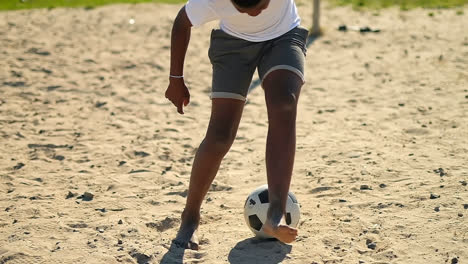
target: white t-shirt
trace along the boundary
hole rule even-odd
[[[211,21],[220,20],[220,29],[231,35],[248,41],[257,42],[269,40],[280,36],[294,28],[300,24],[300,20],[294,0],[270,0],[269,6],[257,16],[253,17],[245,13],[240,13],[234,6],[231,0],[189,0],[185,7],[186,13],[193,26],[196,27]]]

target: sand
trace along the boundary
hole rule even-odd
[[[324,35],[310,43],[307,60],[306,83],[301,94],[297,124],[297,153],[291,189],[302,205],[298,240],[291,245],[253,239],[243,220],[243,203],[249,192],[266,181],[264,155],[267,120],[262,88],[254,88],[250,94],[235,143],[225,159],[202,208],[200,251],[170,249],[184,204],[193,155],[205,133],[210,110],[211,67],[207,55],[210,31],[217,23],[211,23],[193,30],[185,68],[186,81],[191,90],[191,103],[182,115],[164,98],[169,68],[170,28],[180,5],[141,4],[105,6],[93,9],[62,9],[0,12],[0,263],[359,263],[466,263],[468,259],[468,74],[468,8],[401,11],[395,8],[381,11],[354,11],[348,7],[323,7],[321,21]],[[311,26],[311,3],[298,2],[304,26]],[[380,33],[337,30],[342,25],[378,27]]]

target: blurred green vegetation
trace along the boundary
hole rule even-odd
[[[351,5],[357,9],[367,8],[374,9],[379,9],[388,7],[393,6],[399,6],[403,10],[407,10],[413,8],[419,7],[426,8],[444,8],[459,7],[468,4],[468,0],[327,0],[333,3],[339,5]]]
[[[171,3],[178,4],[186,2],[186,0],[0,0],[0,10],[15,10],[20,9],[43,8],[68,7],[81,7],[90,8],[98,6],[116,3],[129,3],[131,4],[148,2],[157,3]],[[393,6],[400,6],[401,9],[405,10],[417,7],[430,8],[446,8],[463,6],[463,5],[468,4],[468,0],[325,0],[337,5],[351,5],[355,8],[360,9],[364,8],[377,9]]]
[[[44,8],[67,7],[79,7],[92,8],[98,6],[117,3],[128,3],[132,4],[149,2],[158,3],[182,3],[187,2],[184,0],[0,0],[0,10],[14,10],[21,9]]]

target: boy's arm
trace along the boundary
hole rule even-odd
[[[171,38],[171,53],[170,72],[170,76],[183,76],[183,72],[185,57],[190,38],[192,25],[187,16],[184,6],[179,12],[175,19],[172,29]],[[177,111],[181,114],[183,114],[183,106],[187,106],[190,100],[190,95],[188,89],[185,84],[183,77],[169,77],[169,85],[166,91],[165,96],[177,107]]]
[[[171,38],[171,57],[170,74],[174,76],[183,76],[183,69],[184,61],[191,34],[191,29],[192,25],[186,13],[184,5],[180,10],[174,21],[172,29]]]

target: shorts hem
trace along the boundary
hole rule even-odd
[[[212,92],[210,98],[212,99],[219,98],[234,99],[244,101],[246,101],[246,97],[243,96],[239,94],[226,92]]]
[[[300,77],[303,83],[305,83],[305,81],[304,74],[298,69],[292,66],[288,65],[277,65],[268,70],[265,74],[262,80],[262,85],[263,87],[263,82],[268,75],[272,72],[276,70],[288,70],[294,73]]]

